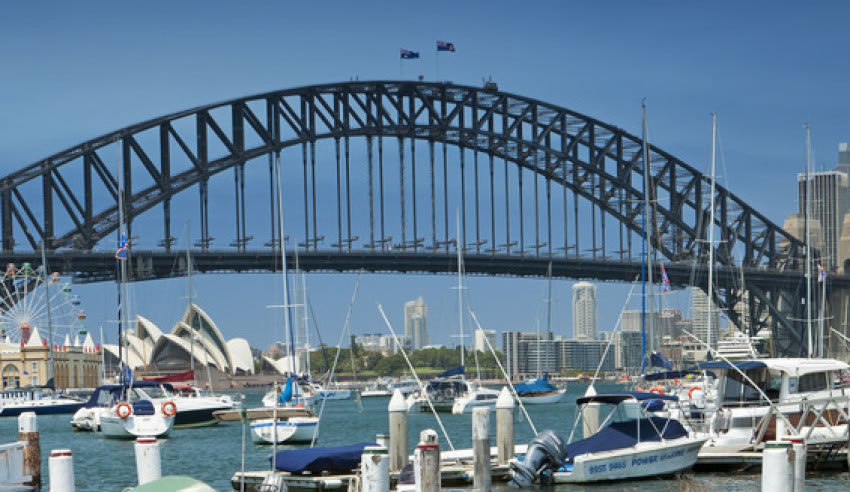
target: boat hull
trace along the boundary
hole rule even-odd
[[[295,417],[288,419],[275,422],[271,419],[265,419],[257,420],[251,423],[252,438],[255,443],[267,444],[271,444],[308,442],[312,441],[313,435],[318,423],[318,418],[314,417]]]
[[[14,417],[18,416],[23,412],[33,412],[37,415],[72,414],[84,406],[85,402],[76,402],[46,403],[42,404],[37,400],[20,404],[7,405],[0,407],[0,417]]]
[[[560,390],[540,394],[536,394],[525,396],[520,395],[519,398],[521,402],[525,405],[555,404],[562,402],[565,398],[566,394],[566,389],[558,389]]]
[[[388,391],[382,390],[365,390],[360,393],[361,398],[389,397],[393,395]]]
[[[322,390],[318,392],[318,398],[326,400],[346,400],[350,399],[352,394],[351,390]]]
[[[707,439],[699,438],[686,437],[662,442],[642,442],[632,447],[576,456],[571,471],[558,471],[553,474],[554,483],[582,483],[626,480],[669,475],[689,469],[696,463],[699,450]]]
[[[143,416],[131,415],[123,420],[113,413],[113,415],[102,415],[100,421],[100,429],[104,437],[119,439],[130,439],[140,437],[158,437],[167,435],[174,423],[174,417],[166,417],[161,415]]]

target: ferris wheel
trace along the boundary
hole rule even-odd
[[[19,266],[9,262],[6,267],[0,280],[0,341],[11,340],[14,344],[27,340],[35,327],[46,342],[48,333],[48,309],[52,328],[54,344],[63,344],[66,334],[72,339],[85,328],[86,313],[82,308],[79,296],[74,294],[70,283],[64,281],[56,272],[46,276],[41,266],[34,267],[29,263],[24,263]]]

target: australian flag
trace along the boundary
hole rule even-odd
[[[420,56],[419,52],[416,52],[404,49],[401,49],[400,53],[401,59],[418,59]]]
[[[443,41],[437,41],[437,51],[444,51],[455,52],[455,48],[454,44],[449,42]]]
[[[115,251],[115,258],[121,260],[126,260],[128,256],[128,251],[129,247],[126,233],[121,233],[119,244],[119,248]]]

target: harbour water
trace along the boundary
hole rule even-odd
[[[117,491],[136,484],[136,475],[133,442],[104,439],[100,434],[74,432],[69,423],[70,415],[39,416],[39,424],[43,463],[43,481],[47,482],[47,457],[51,449],[68,448],[73,451],[77,491]],[[204,481],[220,491],[231,490],[230,477],[241,468],[242,426],[238,421],[205,428],[174,430],[162,446],[162,469],[164,475],[188,475]],[[327,402],[321,423],[319,445],[335,445],[365,441],[374,442],[375,434],[388,431],[387,397],[362,400],[362,410],[355,400]],[[677,479],[670,478],[587,486],[559,486],[552,489],[558,492],[575,491],[631,491],[651,492],[674,491],[755,491],[760,489],[760,477],[756,469],[753,473],[687,473]],[[552,429],[567,438],[573,421],[575,397],[584,393],[586,384],[573,384],[569,387],[567,400],[562,404],[527,407],[538,430]],[[469,416],[440,415],[456,449],[471,447],[471,420]],[[809,475],[807,491],[846,490],[850,481],[850,474],[843,471]],[[245,470],[268,469],[272,446],[257,446],[250,439],[250,429],[245,429]],[[420,414],[409,417],[410,444],[415,446],[420,430],[427,428],[440,429],[432,414]],[[516,425],[516,443],[527,442],[534,436],[527,421],[518,413]],[[0,419],[4,443],[16,440],[17,419]],[[263,393],[259,391],[245,392],[247,406],[259,406]],[[620,385],[596,385],[599,391],[623,390]],[[491,442],[495,443],[495,415],[491,422]],[[442,449],[450,449],[442,433],[439,441]],[[503,486],[495,486],[499,491],[516,490]]]

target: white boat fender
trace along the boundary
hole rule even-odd
[[[567,450],[565,441],[552,430],[545,430],[536,436],[528,445],[524,462],[512,461],[510,465],[511,477],[508,485],[519,488],[527,487],[539,479],[542,484],[550,483],[552,472],[561,466],[567,460]]]

